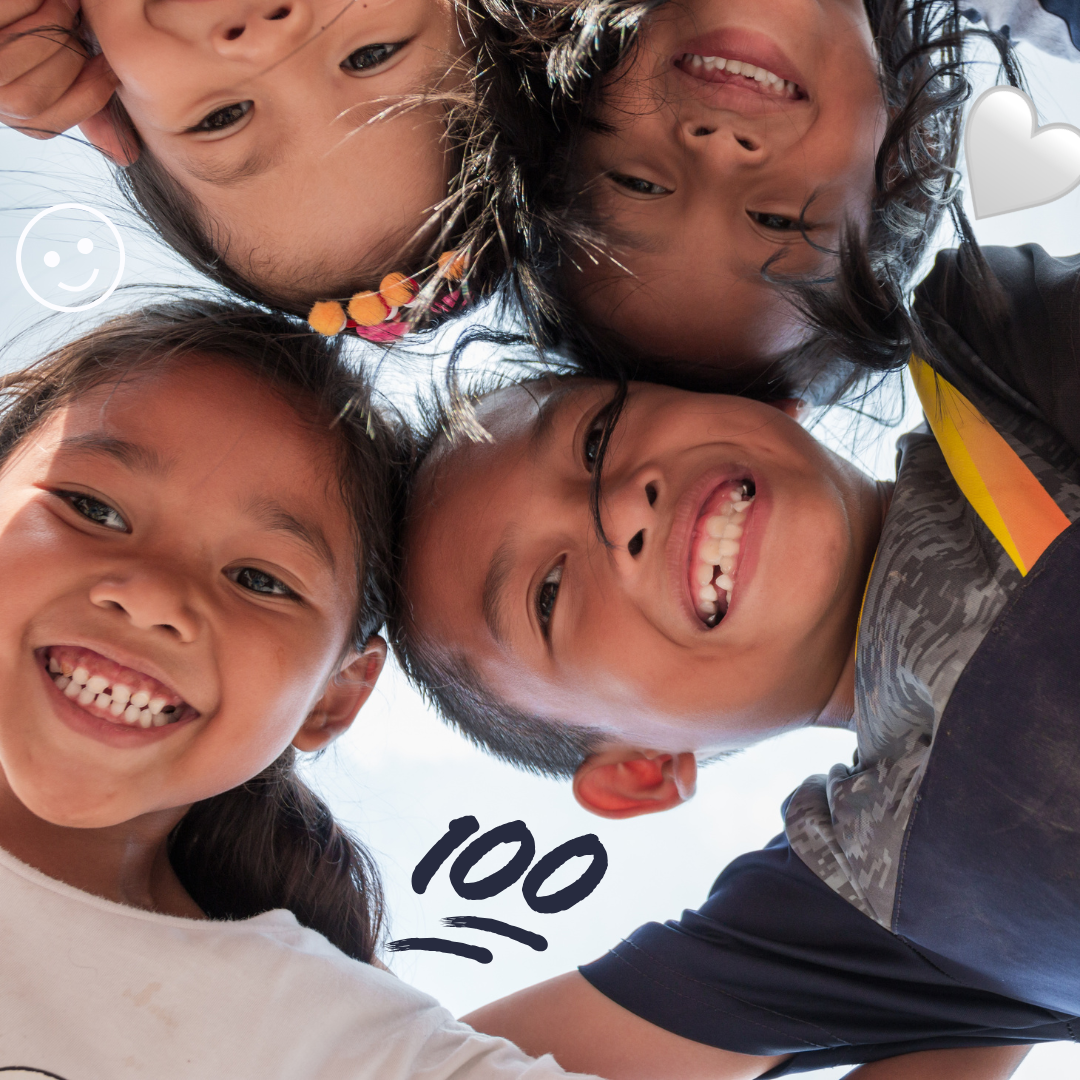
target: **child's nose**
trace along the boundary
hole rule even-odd
[[[312,19],[309,4],[300,0],[239,0],[230,6],[214,28],[214,46],[221,55],[236,59],[249,59],[272,63],[303,42],[311,29]]]
[[[658,470],[652,467],[639,470],[624,482],[609,490],[605,484],[601,496],[604,515],[604,525],[616,564],[620,571],[634,573],[653,552],[658,540],[657,528],[659,519],[656,507],[661,494],[662,480]]]
[[[198,616],[187,601],[178,582],[163,574],[134,568],[127,572],[106,576],[91,587],[90,600],[95,606],[125,616],[133,626],[141,630],[160,631],[184,644],[196,640],[199,628]]]

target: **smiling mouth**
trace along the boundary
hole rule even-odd
[[[807,100],[808,96],[805,90],[796,83],[779,77],[766,69],[749,63],[717,56],[705,56],[686,52],[675,61],[676,66],[688,74],[703,81],[723,85],[733,85],[782,100],[797,101]]]
[[[43,650],[41,656],[46,672],[60,691],[89,714],[118,726],[138,727],[144,729],[167,726],[200,714],[169,688],[150,676],[118,664],[89,649],[70,646],[52,646]]]
[[[79,286],[72,286],[62,283],[58,283],[58,288],[72,292],[79,292],[83,291],[91,286],[97,278],[100,269],[95,268],[86,282]]]
[[[695,525],[691,546],[688,573],[688,584],[695,612],[705,627],[713,628],[722,620],[729,609],[737,574],[746,514],[754,500],[757,488],[751,478],[725,482],[711,494],[703,506]]]

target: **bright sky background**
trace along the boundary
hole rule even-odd
[[[492,948],[495,960],[486,966],[458,957],[411,953],[391,959],[396,974],[437,996],[457,1014],[596,957],[642,922],[670,918],[704,900],[710,883],[729,860],[780,832],[779,805],[807,774],[826,771],[837,760],[850,759],[855,739],[842,731],[805,731],[787,735],[704,770],[694,802],[670,813],[614,823],[591,817],[576,806],[566,785],[526,776],[489,759],[443,728],[394,668],[387,671],[351,733],[311,770],[342,820],[353,826],[370,846],[384,869],[394,936],[448,936]],[[105,212],[119,226],[129,252],[124,284],[178,284],[195,280],[168,251],[150,240],[123,208],[97,156],[75,141],[34,142],[0,128],[0,333],[8,343],[17,332],[33,328],[3,359],[8,368],[37,357],[44,341],[67,340],[87,321],[87,315],[49,314],[25,292],[15,270],[15,248],[22,229],[38,211],[62,202],[83,202]],[[607,876],[591,896],[567,913],[539,916],[527,907],[518,887],[487,901],[464,902],[449,888],[446,865],[421,897],[408,884],[414,864],[443,833],[449,820],[473,814],[484,831],[510,820],[523,819],[537,840],[537,857],[579,834],[597,833],[611,858]],[[1057,255],[1080,252],[1080,188],[1052,205],[992,219],[975,227],[982,243],[1016,244],[1035,240]],[[1080,122],[1080,68],[1021,49],[1042,122]],[[892,477],[895,434],[839,412],[825,423],[834,445],[880,477]],[[105,232],[100,232],[95,253],[80,255],[73,246],[88,230],[52,217],[39,225],[47,230],[35,251],[62,251],[73,282],[81,282],[96,267],[111,275]],[[545,935],[550,944],[544,953],[480,932],[442,929],[441,917],[465,914],[500,918]],[[1036,1049],[1016,1075],[1024,1080],[1071,1080],[1080,1073],[1080,1046],[1062,1044]],[[121,290],[104,306],[88,313],[89,321],[146,298],[142,289]],[[501,864],[499,857],[479,864],[472,879]],[[902,430],[915,425],[918,416],[910,409]],[[844,1069],[806,1075],[841,1076]],[[577,876],[571,865],[561,881]],[[545,892],[560,885],[554,877]]]

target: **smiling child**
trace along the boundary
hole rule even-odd
[[[397,269],[420,270],[440,222],[438,211],[454,169],[447,143],[448,98],[460,89],[468,59],[454,0],[396,0],[371,4],[352,0],[288,0],[268,2],[225,0],[86,0],[77,29],[105,59],[79,73],[72,100],[49,104],[45,88],[0,90],[0,112],[32,134],[53,131],[77,118],[86,137],[121,167],[117,178],[155,230],[198,269],[252,298],[305,315],[315,300],[350,295]],[[12,35],[0,52],[22,69],[54,42],[39,28],[58,16],[47,4],[5,29]],[[85,64],[85,49],[69,33],[55,63]],[[40,76],[46,81],[76,78],[66,70]]]
[[[629,1064],[648,1049],[647,1026],[752,1059],[731,1075],[750,1076],[870,1060],[928,1049],[1074,1038],[1066,1021],[1080,1013],[1080,899],[1072,869],[1080,855],[1080,789],[1076,767],[1076,613],[1080,608],[1080,428],[1077,423],[1080,258],[1054,259],[1035,246],[943,254],[915,297],[928,362],[913,358],[912,371],[930,424],[901,438],[896,485],[876,483],[824,448],[789,415],[794,407],[644,384],[557,377],[483,395],[475,412],[489,439],[448,441],[449,416],[434,417],[411,488],[401,547],[402,599],[392,638],[407,668],[448,720],[479,744],[525,769],[574,778],[575,797],[590,811],[616,818],[671,808],[692,795],[698,762],[804,725],[850,726],[859,737],[855,763],[806,780],[784,805],[785,835],[725,869],[703,908],[665,926],[650,923],[593,965],[492,1006],[470,1018],[533,1049],[552,1049],[564,1065],[638,1077]]]
[[[333,347],[282,318],[202,300],[149,308],[114,320],[4,381],[0,436],[0,854],[3,1027],[0,1031],[0,1067],[56,1077],[112,1077],[135,1068],[153,1076],[510,1078],[564,1076],[551,1062],[535,1062],[504,1041],[478,1035],[377,964],[382,902],[377,872],[366,852],[295,773],[295,751],[318,751],[349,727],[382,669],[386,647],[376,633],[386,610],[389,514],[399,442],[396,428],[373,406],[370,388]]]
[[[559,89],[542,151],[520,161],[533,246],[539,252],[528,284],[536,336],[589,374],[606,377],[632,364],[638,378],[758,397],[799,396],[826,404],[840,397],[854,362],[862,371],[903,365],[911,332],[909,293],[946,213],[969,236],[959,203],[957,163],[963,104],[970,98],[969,66],[976,43],[1000,55],[1005,79],[1016,86],[1022,77],[1009,45],[1010,27],[1042,48],[1077,58],[1080,24],[1075,0],[1019,0],[971,7],[948,0],[694,0],[682,3],[597,1],[549,38],[547,72]],[[550,108],[530,121],[541,130]]]

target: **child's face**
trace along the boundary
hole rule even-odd
[[[780,409],[742,398],[694,394],[648,384],[633,384],[603,465],[601,513],[610,548],[599,541],[590,508],[591,470],[587,464],[613,388],[603,383],[572,379],[551,390],[538,385],[501,391],[483,400],[478,414],[495,443],[444,447],[425,466],[414,505],[421,508],[408,532],[405,584],[417,631],[449,660],[462,653],[492,692],[519,709],[561,722],[607,728],[615,741],[671,752],[737,747],[782,727],[814,720],[830,700],[851,654],[859,604],[880,524],[878,493],[872,482],[820,445]],[[730,605],[720,622],[702,616],[700,572],[710,529],[743,485],[755,493],[749,507],[731,512],[742,518],[735,548]]]
[[[146,145],[202,207],[227,250],[228,262],[265,286],[283,288],[310,274],[317,280],[338,280],[356,265],[378,266],[424,222],[427,211],[445,195],[447,168],[443,151],[444,109],[433,101],[367,125],[382,110],[439,83],[447,90],[446,68],[462,54],[451,0],[244,0],[86,0],[82,7],[120,84],[118,93]]]
[[[820,272],[828,257],[814,250],[794,227],[805,204],[811,241],[834,249],[843,217],[865,218],[873,186],[873,164],[886,122],[871,35],[861,0],[692,0],[667,4],[649,18],[633,61],[606,88],[601,116],[615,131],[588,136],[583,152],[585,176],[620,269],[608,259],[582,259],[571,284],[580,311],[652,354],[718,367],[751,366],[796,344],[802,335],[793,312],[761,278],[761,266],[779,252],[784,256],[772,269],[779,276]],[[765,69],[786,82],[764,82],[693,57],[722,58]]]
[[[99,828],[222,793],[256,774],[293,740],[345,656],[356,603],[356,553],[348,514],[337,491],[337,468],[329,439],[301,424],[292,408],[247,375],[221,362],[184,362],[160,374],[102,386],[54,413],[18,447],[0,473],[0,768],[13,793],[30,811],[53,824]],[[78,679],[64,685],[62,673],[75,668]],[[80,679],[87,689],[71,696]]]

